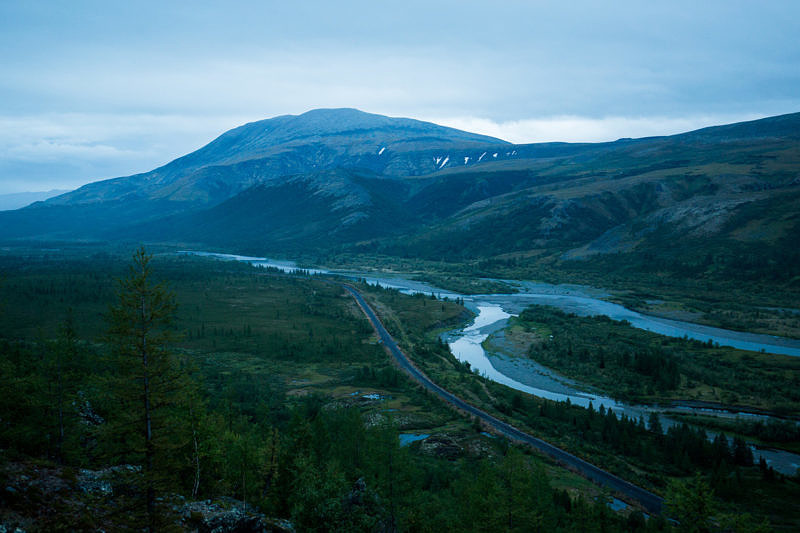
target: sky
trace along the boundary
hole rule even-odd
[[[427,120],[520,143],[547,141],[605,141],[619,138],[671,134],[707,126],[800,111],[800,1],[669,0],[595,2],[497,1],[312,1],[190,2],[26,1],[0,1],[0,193],[74,188],[91,181],[148,171],[196,149],[232,127],[251,121],[323,107],[353,107],[369,112]]]

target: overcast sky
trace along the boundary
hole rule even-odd
[[[370,112],[428,120],[517,142],[590,141],[675,133],[704,126],[800,111],[800,0],[742,2],[733,0],[573,2],[370,1],[136,2],[81,1],[35,2],[7,0],[0,2],[0,193],[74,187],[92,181],[150,170],[203,145],[226,130],[245,122],[322,107],[354,107]]]

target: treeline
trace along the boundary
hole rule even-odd
[[[720,418],[697,415],[680,415],[691,424],[702,426],[713,430],[722,431],[755,438],[761,443],[779,447],[792,451],[798,451],[797,445],[800,441],[800,424],[795,420],[775,420],[729,419]]]
[[[558,434],[579,448],[596,447],[606,451],[608,460],[612,460],[615,455],[643,465],[665,477],[685,477],[699,471],[714,472],[717,468],[729,473],[737,466],[753,466],[753,456],[750,448],[742,439],[736,438],[731,441],[721,433],[712,440],[704,430],[684,424],[673,425],[664,430],[658,415],[654,414],[646,421],[617,414],[601,405],[596,410],[591,403],[587,410],[573,405],[568,402],[551,402],[543,401],[512,391],[494,403],[494,407],[503,414],[521,420],[536,433],[549,434]],[[651,477],[650,481],[658,484],[663,483],[658,477]],[[740,487],[740,496],[747,492],[746,487]],[[713,489],[720,490],[723,486],[714,485]]]

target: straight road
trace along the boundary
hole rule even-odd
[[[651,514],[660,514],[663,503],[662,498],[648,491],[599,468],[545,441],[524,432],[475,407],[437,385],[414,366],[385,328],[373,310],[355,288],[349,285],[342,285],[352,295],[375,329],[385,347],[404,371],[413,379],[451,405],[480,419],[495,430],[511,439],[527,444],[553,458],[560,463],[578,471],[581,475],[638,503]]]

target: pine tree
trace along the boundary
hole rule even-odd
[[[674,480],[668,485],[665,503],[665,507],[670,516],[678,520],[680,524],[680,530],[695,533],[700,533],[713,530],[713,518],[717,512],[717,508],[713,488],[698,474],[692,479],[685,482]]]
[[[111,382],[115,406],[107,435],[113,440],[109,450],[114,459],[140,464],[148,530],[152,532],[157,527],[156,493],[174,485],[176,478],[192,462],[186,458],[191,454],[191,435],[189,410],[187,403],[192,385],[169,345],[176,339],[172,326],[177,307],[174,295],[161,284],[154,284],[152,280],[151,258],[142,247],[134,253],[128,276],[119,281],[116,304],[110,308],[108,337],[116,373]]]
[[[72,392],[68,384],[76,381],[70,371],[76,366],[78,355],[78,343],[71,309],[69,309],[66,317],[61,327],[60,334],[56,345],[52,347],[52,353],[47,370],[47,376],[52,388],[52,402],[56,421],[56,443],[57,447],[56,454],[59,463],[64,464],[65,422],[65,407],[67,400],[67,395]]]

